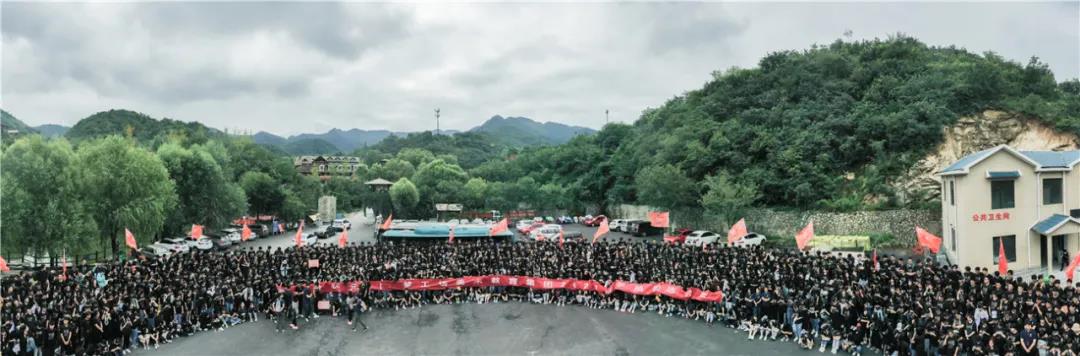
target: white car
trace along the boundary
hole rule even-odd
[[[557,240],[559,235],[562,230],[562,226],[557,224],[546,224],[539,228],[531,230],[529,236],[531,240],[538,241],[542,238],[548,240]]]
[[[608,227],[610,231],[621,231],[624,229],[626,220],[620,219],[613,219],[615,220],[610,220],[608,223]]]
[[[173,249],[168,245],[167,245],[157,243],[146,246],[139,249],[140,253],[161,257],[168,256],[174,253]]]
[[[736,247],[749,246],[753,246],[762,244],[766,239],[764,235],[756,233],[749,233],[741,239],[732,244]]]
[[[158,243],[162,245],[170,248],[176,253],[187,253],[194,246],[193,242],[186,238],[180,237],[176,237],[174,238],[166,238]]]
[[[699,230],[693,232],[687,236],[685,243],[686,245],[697,246],[701,246],[705,244],[712,244],[716,243],[719,238],[719,235],[709,231]]]
[[[209,237],[204,236],[200,238],[195,242],[195,247],[199,250],[206,251],[211,250],[215,247],[213,243]]]
[[[314,246],[318,241],[318,235],[315,233],[309,233],[303,236],[302,235],[301,241],[302,245],[307,246]]]
[[[351,230],[351,224],[348,220],[344,219],[337,219],[333,222],[332,226],[342,227],[346,230]]]
[[[240,230],[235,229],[231,228],[221,229],[222,239],[228,241],[232,243],[240,243],[242,239]]]

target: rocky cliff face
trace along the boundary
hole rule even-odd
[[[1003,144],[1008,145],[1019,150],[1076,150],[1080,145],[1080,139],[1074,134],[1059,132],[1039,121],[1016,113],[988,110],[977,115],[961,118],[953,125],[944,129],[944,141],[930,154],[918,162],[893,184],[903,201],[921,200],[930,201],[938,198],[940,194],[939,187],[940,181],[935,173],[964,156],[971,153]]]

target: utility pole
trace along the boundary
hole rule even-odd
[[[607,109],[605,109],[605,124],[606,126],[609,122],[609,110]]]
[[[440,110],[441,109],[437,108],[433,111],[435,111],[436,123],[437,124],[436,131],[436,135],[439,135],[440,131],[439,119],[440,117]]]

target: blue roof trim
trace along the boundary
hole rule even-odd
[[[988,150],[979,151],[968,155],[963,157],[951,165],[942,170],[940,173],[957,172],[962,171],[972,163],[979,161],[986,157],[997,149],[986,149]]]
[[[967,174],[970,167],[988,157],[1000,151],[1005,150],[1034,165],[1037,171],[1048,170],[1058,171],[1061,170],[1070,170],[1080,162],[1080,150],[1066,151],[1017,151],[1005,145],[1001,145],[993,148],[976,152],[965,156],[938,172],[941,175],[958,175]]]
[[[1022,154],[1037,162],[1041,168],[1072,168],[1080,159],[1080,151],[1021,151]]]
[[[1048,235],[1052,233],[1067,222],[1070,221],[1076,221],[1068,216],[1059,214],[1055,214],[1035,224],[1031,229],[1043,235]]]
[[[1020,171],[988,171],[987,174],[987,178],[993,180],[1003,180],[1016,179],[1020,177]]]

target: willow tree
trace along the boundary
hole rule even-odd
[[[115,136],[84,142],[79,147],[75,164],[82,180],[82,201],[90,207],[100,233],[101,242],[110,246],[114,254],[120,252],[118,241],[122,241],[125,228],[130,229],[141,243],[149,242],[161,231],[167,215],[177,204],[176,188],[161,160],[153,153],[137,146],[131,140]]]

